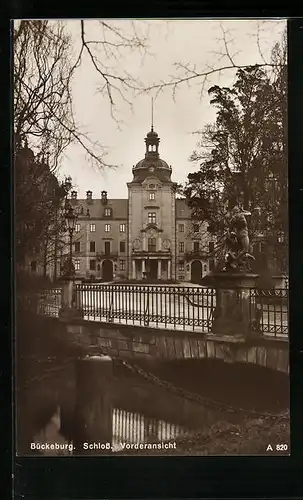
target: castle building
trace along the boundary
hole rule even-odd
[[[73,241],[73,259],[76,275],[83,278],[93,278],[109,281],[122,279],[139,280],[146,278],[162,280],[197,281],[208,274],[214,264],[212,257],[214,244],[207,232],[205,224],[192,221],[190,211],[185,199],[176,197],[177,185],[172,179],[172,167],[160,158],[159,151],[160,138],[152,126],[145,139],[145,157],[132,168],[132,179],[128,184],[128,199],[109,199],[106,191],[102,191],[100,197],[94,199],[92,191],[87,191],[85,199],[77,199],[77,191],[72,191],[70,201],[78,216]]]

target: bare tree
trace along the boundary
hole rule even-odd
[[[287,63],[286,56],[286,50],[282,55],[286,57],[277,57],[274,61],[270,57],[266,60],[262,47],[261,39],[262,23],[259,22],[256,27],[256,32],[251,34],[252,41],[256,44],[259,56],[258,60],[254,61],[249,64],[245,62],[239,62],[238,56],[242,54],[241,47],[237,50],[233,49],[235,40],[232,36],[231,30],[229,30],[225,23],[221,21],[220,26],[221,36],[217,38],[218,50],[212,52],[212,58],[213,62],[203,64],[198,68],[196,64],[186,61],[176,61],[174,64],[175,72],[169,78],[145,87],[144,92],[154,91],[157,95],[166,90],[171,90],[173,99],[175,100],[177,90],[183,86],[190,86],[194,83],[198,85],[199,90],[200,100],[203,98],[209,86],[213,85],[213,78],[228,73],[236,74],[237,70],[257,66],[269,71],[273,74],[279,67],[285,67]],[[286,49],[286,30],[284,30],[283,39],[283,45]]]
[[[66,23],[59,21],[37,20],[22,20],[15,22],[13,34],[14,44],[14,127],[16,147],[22,147],[26,136],[31,146],[48,155],[48,159],[52,169],[56,169],[63,151],[72,143],[79,143],[91,160],[100,167],[109,166],[105,159],[107,149],[98,141],[93,141],[83,129],[83,124],[77,122],[73,106],[72,83],[78,69],[86,55],[100,76],[100,92],[108,97],[112,115],[115,119],[116,99],[118,95],[131,104],[127,97],[127,91],[138,89],[139,85],[131,75],[117,67],[112,69],[109,61],[122,56],[123,51],[132,50],[145,51],[146,38],[138,36],[136,23],[131,23],[132,32],[129,36],[112,23],[97,21],[98,37],[95,41],[86,35],[86,21],[79,21],[79,32],[80,46],[78,54],[74,53],[72,36],[68,32]]]
[[[148,35],[152,22],[138,21],[127,21],[83,20],[75,21],[76,32],[71,34],[68,22],[41,20],[24,20],[15,22],[14,29],[14,117],[16,140],[20,142],[27,134],[31,146],[35,145],[43,151],[47,150],[50,155],[49,162],[55,169],[63,151],[72,143],[79,143],[94,164],[102,167],[107,166],[105,145],[92,139],[76,119],[73,105],[72,84],[78,70],[85,61],[98,73],[99,81],[97,90],[107,98],[111,115],[119,127],[118,104],[121,100],[132,106],[132,96],[142,92],[160,92],[166,89],[171,89],[174,97],[177,88],[195,81],[200,83],[201,96],[213,75],[232,70],[247,67],[247,64],[237,64],[237,54],[232,51],[232,39],[223,22],[221,26],[222,35],[218,43],[221,47],[219,53],[213,54],[214,63],[198,68],[188,62],[175,62],[176,74],[166,80],[147,85],[123,68],[121,62],[125,56],[134,51],[142,55],[142,65],[146,55],[150,53],[148,49]],[[260,66],[271,68],[284,63],[280,61],[266,61],[262,52],[258,30],[256,41],[260,52]],[[76,42],[76,49],[72,46]]]

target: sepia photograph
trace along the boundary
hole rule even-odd
[[[15,311],[15,439],[17,456],[290,456],[289,352],[287,54],[287,20],[277,19],[115,19],[15,19],[11,25],[12,49]]]

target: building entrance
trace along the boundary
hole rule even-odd
[[[112,261],[108,260],[104,260],[102,264],[102,278],[106,281],[112,281],[113,279],[113,265]]]
[[[148,278],[153,279],[157,279],[157,278],[158,260],[149,260],[148,271],[147,276],[148,274]]]
[[[202,265],[200,261],[195,260],[195,261],[192,262],[191,267],[191,282],[195,283],[199,283],[202,277]]]

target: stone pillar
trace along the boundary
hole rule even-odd
[[[83,317],[83,310],[76,308],[75,299],[75,285],[73,276],[68,278],[65,278],[62,282],[62,302],[61,307],[59,310],[59,318],[64,320],[65,319],[67,320],[75,318],[79,318]]]
[[[143,234],[143,251],[146,251],[147,249],[147,239],[145,231]]]
[[[72,279],[68,279],[63,283],[62,290],[62,304],[63,308],[72,308],[73,302],[73,281]]]
[[[171,261],[169,258],[168,263],[168,269],[167,278],[170,279],[171,279]]]
[[[142,278],[144,278],[146,270],[145,263],[145,259],[143,259],[142,262]]]
[[[73,441],[75,448],[74,454],[81,455],[85,454],[92,455],[107,454],[111,453],[112,437],[112,377],[113,379],[112,359],[108,356],[87,356],[77,361],[76,372],[77,376],[76,395],[76,402],[74,420],[74,432]],[[85,443],[92,446],[90,450]]]
[[[132,262],[132,278],[135,279],[136,279],[136,264],[134,259]]]
[[[162,249],[162,236],[160,232],[158,235],[158,251],[161,251]]]
[[[161,263],[161,259],[158,259],[158,263],[157,276],[158,279],[161,279],[162,271]]]
[[[219,335],[226,335],[243,338],[256,334],[257,330],[256,324],[257,316],[254,297],[250,297],[250,288],[255,288],[256,281],[259,276],[257,274],[222,272],[213,275],[216,289],[216,305],[214,313],[214,318],[212,328],[212,333]]]
[[[272,279],[274,284],[274,288],[277,289],[286,288],[286,283],[287,277],[284,275],[281,275],[277,276],[272,276]]]

